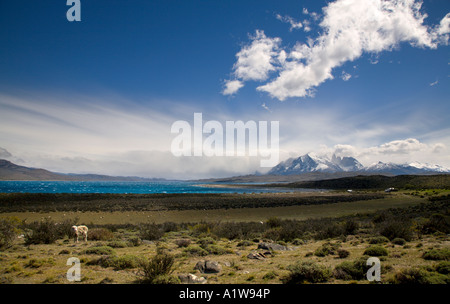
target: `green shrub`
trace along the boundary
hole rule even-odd
[[[47,218],[46,220],[39,222],[34,222],[27,226],[31,229],[25,235],[25,245],[38,244],[50,244],[55,242],[61,236],[59,231],[55,228],[55,223]]]
[[[377,245],[374,245],[369,247],[364,251],[364,255],[372,256],[376,257],[381,256],[387,256],[388,254],[388,253],[387,249],[381,246]]]
[[[392,240],[392,243],[396,245],[404,245],[406,242],[406,240],[402,238],[396,238]]]
[[[283,222],[283,220],[279,218],[275,217],[272,217],[268,218],[265,224],[270,228],[273,228],[282,226]]]
[[[448,275],[450,274],[450,262],[448,261],[440,261],[435,267],[436,271],[441,274]]]
[[[349,220],[344,222],[344,235],[354,235],[358,229],[359,228],[359,224],[355,221],[353,220]]]
[[[301,239],[296,238],[296,240],[295,238],[292,242],[292,245],[296,245],[297,246],[306,244],[305,243],[305,241]]]
[[[365,278],[368,270],[371,266],[366,265],[367,261],[367,257],[362,257],[353,261],[345,261],[340,264],[336,266],[333,272],[333,276],[338,279],[347,280],[360,280]]]
[[[15,238],[18,233],[19,229],[18,228],[21,222],[18,218],[8,217],[10,218],[6,218],[0,219],[0,250],[5,249],[11,247]]]
[[[114,255],[115,253],[114,249],[112,247],[108,246],[97,246],[95,247],[91,247],[84,250],[84,254],[88,254],[105,255]]]
[[[204,249],[209,253],[207,254],[220,255],[233,253],[233,251],[222,247],[214,244],[210,244],[212,245],[207,245]]]
[[[88,240],[95,241],[106,241],[110,240],[114,238],[114,234],[109,229],[103,228],[93,228],[88,231]]]
[[[349,256],[350,254],[350,252],[344,249],[338,249],[337,252],[339,258],[345,258]]]
[[[158,240],[164,235],[164,231],[156,224],[152,223],[148,223],[146,224],[142,224],[139,226],[140,234],[140,238],[144,240],[147,240],[154,241]]]
[[[124,241],[119,240],[115,240],[110,242],[106,245],[113,248],[124,248],[128,247],[128,243]]]
[[[446,261],[450,260],[450,251],[448,248],[444,248],[442,249],[433,249],[428,251],[424,253],[422,257],[427,260],[442,260]]]
[[[315,251],[314,254],[315,255],[319,257],[324,257],[328,255],[332,255],[337,253],[337,250],[339,246],[338,244],[326,243],[325,243]]]
[[[191,245],[189,246],[183,250],[183,254],[184,253],[188,255],[195,256],[204,256],[208,255],[208,251],[200,247],[200,246]]]
[[[305,262],[300,262],[294,265],[289,266],[288,269],[291,272],[281,280],[285,284],[301,284],[306,282],[315,283],[327,282],[331,276],[331,270],[327,267],[316,263],[311,261],[303,261]]]
[[[215,244],[215,240],[211,237],[205,237],[200,239],[196,242],[198,243],[200,247],[204,248],[209,245]]]
[[[136,268],[139,266],[140,258],[136,256],[132,255],[125,255],[121,256],[111,256],[101,257],[97,263],[103,267],[113,267],[115,271],[116,270],[119,270]]]
[[[245,247],[253,245],[253,242],[247,240],[243,240],[239,242],[236,246],[239,247]]]
[[[421,231],[425,234],[429,234],[437,232],[441,232],[446,234],[450,234],[450,224],[448,218],[441,214],[433,214],[428,220],[427,222],[423,224]]]
[[[389,242],[389,239],[387,237],[383,236],[376,236],[378,237],[373,237],[369,239],[369,244],[381,244]]]
[[[264,280],[270,280],[274,279],[279,275],[273,271],[271,271],[267,273],[261,278]]]
[[[430,272],[422,268],[407,268],[409,269],[404,269],[396,273],[390,282],[396,284],[446,284],[450,283],[450,280],[448,276],[438,273],[434,272]]]
[[[386,237],[390,240],[397,238],[402,238],[408,241],[411,241],[413,234],[410,221],[402,219],[398,220],[394,219],[390,219],[379,224],[378,227],[379,234]]]
[[[189,239],[179,239],[175,241],[175,243],[179,248],[183,247],[187,247],[191,244],[191,240]]]
[[[165,253],[159,253],[151,259],[142,259],[139,261],[138,268],[137,276],[140,283],[154,284],[166,284],[177,283],[180,282],[170,276],[174,269],[174,264],[175,260],[173,256]]]
[[[131,247],[136,247],[141,245],[142,244],[142,240],[139,237],[135,236],[128,239],[128,246]]]
[[[35,258],[31,259],[24,265],[25,267],[34,268],[39,268],[45,265],[55,265],[55,262],[53,258],[44,259],[40,259]]]
[[[212,226],[213,225],[205,222],[201,222],[191,227],[190,228],[194,235],[199,236],[197,235],[204,234],[210,234],[211,232]]]

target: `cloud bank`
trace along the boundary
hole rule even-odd
[[[377,54],[386,51],[390,51],[398,47],[402,43],[408,43],[414,47],[435,49],[440,45],[448,45],[450,29],[450,12],[443,18],[438,25],[428,26],[424,24],[427,14],[421,12],[422,2],[413,0],[338,0],[328,4],[323,10],[323,15],[319,24],[322,32],[316,39],[309,38],[306,44],[299,41],[291,48],[282,48],[280,38],[267,37],[263,30],[257,30],[255,35],[250,37],[251,43],[245,46],[236,54],[237,60],[233,67],[233,78],[225,83],[224,95],[234,94],[241,88],[246,81],[267,82],[256,89],[267,93],[272,97],[281,100],[291,97],[305,97],[314,95],[314,89],[326,81],[334,78],[333,70],[347,62],[356,60],[365,53]],[[292,18],[277,15],[278,19],[291,24],[291,31],[295,22]]]

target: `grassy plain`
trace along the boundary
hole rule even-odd
[[[199,277],[205,277],[208,284],[225,283],[238,283],[249,284],[258,283],[281,284],[294,273],[293,266],[300,262],[311,262],[326,267],[329,271],[324,283],[370,283],[364,278],[347,276],[342,270],[344,266],[353,265],[362,258],[366,259],[365,250],[375,244],[387,249],[387,255],[380,257],[382,265],[381,283],[403,283],[413,279],[420,283],[449,283],[449,258],[450,242],[447,233],[449,212],[449,200],[447,190],[423,190],[419,191],[402,191],[390,194],[370,192],[352,193],[322,193],[323,197],[341,197],[342,200],[306,200],[312,196],[317,197],[318,193],[246,194],[227,196],[218,206],[230,203],[233,208],[212,208],[215,196],[210,199],[203,198],[206,208],[197,205],[193,208],[161,208],[161,204],[154,204],[146,211],[145,202],[141,201],[137,210],[107,211],[93,211],[83,207],[86,202],[78,205],[82,211],[58,210],[60,204],[54,204],[55,211],[40,212],[27,210],[8,212],[6,207],[0,214],[0,220],[14,219],[17,223],[14,240],[0,251],[0,283],[70,283],[65,276],[69,267],[66,263],[69,257],[78,257],[81,263],[81,284],[116,283],[136,283],[139,279],[139,258],[151,259],[161,252],[174,258],[175,263],[170,274],[177,281],[179,275],[194,274]],[[90,226],[90,239],[87,243],[81,242],[75,244],[66,234],[47,244],[26,242],[33,226],[23,224],[46,220],[55,223],[72,220]],[[203,260],[216,261],[222,267],[219,273],[206,274],[194,269],[197,262]],[[281,244],[290,250],[269,250],[258,248],[261,242]],[[111,204],[116,206],[129,198],[117,196],[117,202],[111,197],[100,205]],[[286,201],[281,205],[270,207],[258,207],[260,201],[265,206],[272,200]],[[426,259],[424,254],[436,249],[441,256],[434,259]],[[264,258],[252,259],[251,253],[262,253]],[[362,194],[360,200],[347,199]],[[239,202],[244,202],[245,207],[237,208]],[[145,235],[146,224],[152,227]],[[162,232],[155,237],[153,229]],[[404,273],[413,270],[413,275]]]
[[[1,216],[12,216],[29,221],[36,221],[50,218],[56,221],[77,217],[80,223],[89,224],[135,224],[147,222],[153,222],[158,224],[166,222],[176,222],[174,223],[209,221],[235,221],[239,222],[264,221],[270,217],[278,217],[284,219],[290,219],[305,220],[309,218],[336,217],[361,213],[372,212],[383,209],[412,206],[427,201],[419,196],[412,196],[401,193],[392,193],[381,199],[361,200],[323,204],[298,205],[278,207],[243,208],[213,209],[164,210],[160,209],[153,211],[70,211],[39,212],[35,211],[13,212],[3,212]],[[307,197],[308,193],[291,193],[269,194],[236,194],[231,196],[237,201],[243,201],[258,198],[271,198],[275,200],[281,197],[298,197],[302,198]],[[121,204],[112,199],[108,200],[113,204]],[[321,195],[328,196],[331,194],[327,193]],[[118,202],[124,199],[117,198]]]

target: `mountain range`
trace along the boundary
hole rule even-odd
[[[352,157],[341,157],[334,155],[330,157],[318,156],[311,154],[306,154],[296,158],[291,158],[278,164],[265,174],[261,174],[215,179],[208,179],[206,181],[215,182],[288,182],[306,180],[315,180],[345,177],[360,175],[371,175],[375,174],[388,175],[430,174],[443,173],[450,173],[450,169],[437,165],[433,165],[416,162],[405,164],[399,164],[378,162],[366,167],[361,164],[358,160]],[[18,165],[4,159],[0,159],[0,180],[25,180],[58,181],[152,181],[165,180],[160,178],[125,177],[121,176],[113,176],[94,174],[67,174],[54,172],[38,168],[32,168]]]
[[[17,180],[37,181],[35,180],[44,181],[152,181],[163,180],[165,179],[161,179],[134,177],[113,176],[93,174],[68,174],[53,172],[44,169],[21,166],[0,158],[0,180]]]
[[[324,172],[328,173],[349,172],[371,173],[395,175],[412,174],[442,173],[446,173],[450,172],[450,169],[438,165],[430,164],[425,164],[416,162],[401,164],[378,162],[366,167],[361,164],[358,160],[352,157],[340,157],[333,154],[330,158],[322,156],[317,156],[309,154],[305,154],[297,158],[291,158],[285,161],[280,162],[277,166],[274,167],[266,174],[271,175],[295,175],[313,172]]]

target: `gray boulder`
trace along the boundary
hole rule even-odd
[[[264,242],[262,242],[258,244],[258,249],[261,249],[275,251],[284,251],[291,250],[286,246],[280,245],[280,244]]]
[[[202,273],[219,273],[222,269],[221,265],[217,262],[213,261],[207,261],[198,261],[194,268],[195,270],[199,270]]]

